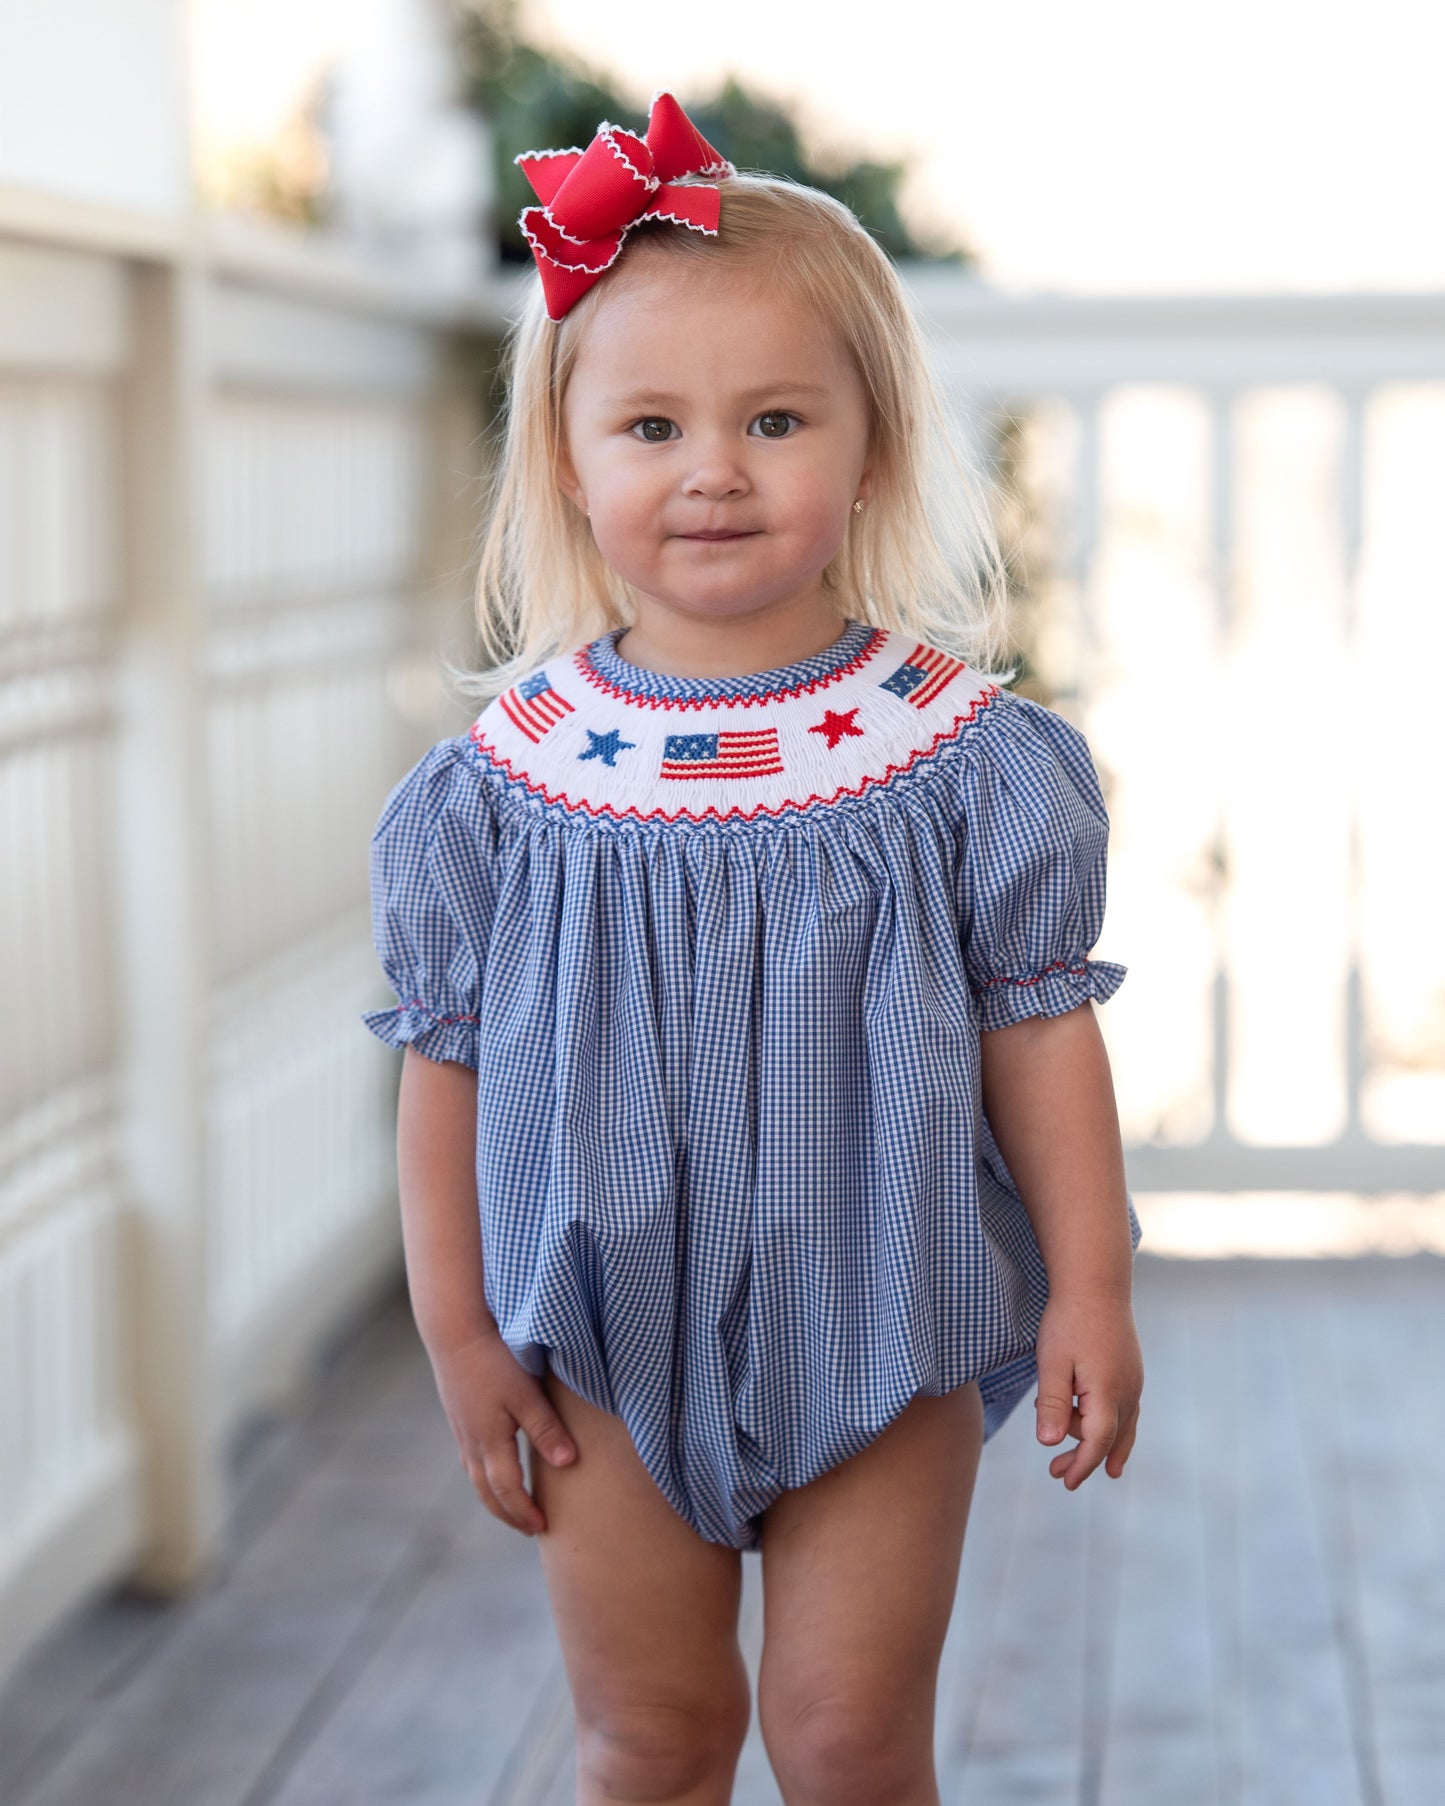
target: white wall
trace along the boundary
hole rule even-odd
[[[182,0],[6,0],[0,8],[0,184],[146,212],[174,214],[185,208],[190,177],[185,122],[186,78]]]

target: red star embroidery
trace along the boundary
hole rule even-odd
[[[823,721],[809,728],[809,732],[820,732],[827,736],[830,751],[840,738],[849,735],[861,736],[864,731],[853,719],[857,712],[857,705],[842,713],[826,709]]]

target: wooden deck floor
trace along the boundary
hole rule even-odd
[[[1123,1481],[1096,1474],[1072,1496],[1051,1480],[1025,1404],[985,1451],[940,1688],[937,1744],[943,1800],[977,1806],[1438,1806],[1445,1785],[1445,1259],[1178,1262],[1139,1254],[1136,1295],[1147,1373],[1140,1439]],[[237,1456],[236,1502],[224,1568],[201,1596],[164,1606],[121,1591],[78,1614],[35,1652],[0,1698],[0,1801],[25,1806],[572,1806],[570,1712],[534,1544],[501,1527],[476,1503],[458,1463],[403,1299],[339,1351],[304,1417],[261,1426]],[[737,1806],[778,1806],[755,1718],[734,1794]],[[755,1675],[761,1603],[757,1557],[745,1558],[744,1639]]]

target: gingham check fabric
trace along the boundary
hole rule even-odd
[[[706,1539],[753,1550],[766,1506],[866,1446],[911,1400],[979,1379],[989,1437],[1037,1382],[1034,1346],[1048,1281],[1030,1220],[980,1109],[979,1034],[1113,995],[1127,968],[1089,956],[1103,923],[1108,817],[1085,737],[1063,718],[905,635],[850,621],[835,645],[794,665],[741,678],[689,679],[643,671],[616,653],[620,629],[555,659],[486,707],[468,732],[434,745],[391,790],[370,843],[376,952],[399,1001],[362,1019],[381,1040],[477,1071],[477,1180],[486,1300],[513,1355],[534,1376],[549,1364],[568,1386],[625,1420],[641,1459],[672,1506]]]

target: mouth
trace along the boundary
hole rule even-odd
[[[712,542],[736,540],[756,536],[755,531],[717,531],[713,532],[702,532],[677,536],[684,539]]]

